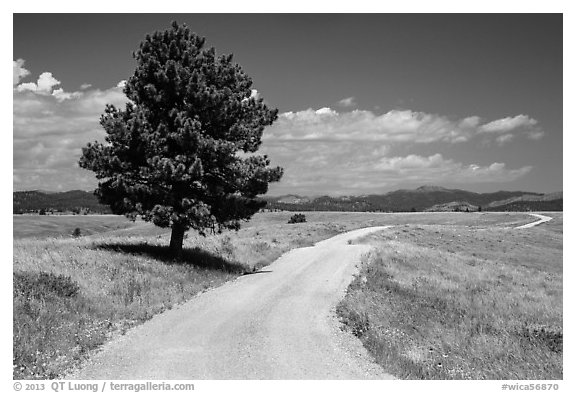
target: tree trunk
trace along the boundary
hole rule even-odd
[[[180,225],[173,225],[171,234],[170,247],[170,252],[172,256],[179,259],[182,255],[182,249],[185,231],[186,231],[185,227]]]

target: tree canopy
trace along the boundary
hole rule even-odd
[[[105,142],[93,142],[84,147],[79,163],[81,167],[94,171],[99,182],[96,194],[101,202],[109,205],[114,213],[134,218],[138,216],[161,227],[172,227],[171,249],[177,253],[181,250],[184,231],[194,229],[203,234],[206,230],[219,231],[223,228],[238,229],[241,221],[248,219],[266,203],[256,197],[267,192],[269,183],[279,181],[284,171],[279,167],[271,167],[268,156],[257,154],[264,128],[277,120],[277,109],[271,109],[252,93],[252,80],[233,59],[231,54],[217,56],[215,48],[205,48],[205,39],[191,32],[188,27],[173,22],[171,29],[147,35],[133,55],[137,64],[134,74],[128,79],[123,91],[129,100],[123,110],[108,104],[99,122],[106,132]]]

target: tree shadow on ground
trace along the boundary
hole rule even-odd
[[[241,273],[252,272],[252,270],[248,265],[236,262],[232,262],[225,259],[220,256],[197,247],[184,249],[183,248],[181,256],[177,258],[172,255],[168,246],[143,243],[128,244],[122,243],[105,243],[94,245],[94,249],[116,252],[135,255],[145,255],[170,265],[188,265],[211,270],[219,270],[231,273]]]

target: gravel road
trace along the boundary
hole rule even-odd
[[[520,226],[514,228],[516,229],[523,229],[530,228],[549,221],[553,219],[552,218],[547,216],[542,215],[533,213],[529,213],[530,215],[535,217],[539,219],[540,220],[530,223]]]
[[[372,361],[359,340],[349,333],[342,331],[334,311],[335,306],[343,297],[362,255],[371,249],[369,245],[350,245],[347,241],[388,227],[371,227],[348,232],[318,243],[314,246],[292,250],[258,273],[244,276],[215,289],[204,293],[173,309],[157,316],[109,343],[77,372],[65,378],[69,379],[394,379]]]

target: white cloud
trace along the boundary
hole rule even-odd
[[[537,140],[541,139],[544,135],[544,134],[545,133],[540,130],[532,130],[534,131],[529,131],[527,135],[528,138],[533,140]]]
[[[36,83],[24,83],[17,86],[17,91],[21,92],[30,91],[39,94],[46,95],[50,95],[54,87],[60,84],[60,81],[59,81],[53,77],[51,72],[43,72],[39,77]]]
[[[61,88],[57,89],[56,89],[52,92],[52,96],[53,96],[59,101],[70,100],[68,99],[76,98],[82,96],[83,92],[66,92]]]
[[[412,154],[404,157],[382,158],[375,168],[381,170],[406,170],[428,168],[441,166],[444,162],[444,160],[441,154],[437,154],[427,157]]]
[[[91,141],[104,139],[104,131],[99,124],[99,119],[107,103],[122,106],[128,101],[118,86],[106,90],[88,89],[77,92],[66,92],[61,88],[53,89],[49,95],[44,92],[51,83],[32,84],[36,87],[15,89],[13,99],[13,173],[14,189],[21,190],[47,187],[53,190],[59,186],[65,189],[90,188],[96,185],[96,179],[76,165],[81,153],[81,148]],[[39,93],[38,85],[44,91]],[[47,77],[43,82],[50,82]]]
[[[496,143],[501,146],[511,141],[514,137],[514,135],[512,134],[502,134],[504,135],[499,135],[496,139]]]
[[[124,88],[127,82],[126,80],[122,80],[115,86],[119,88]]]
[[[298,193],[304,195],[330,194],[353,195],[381,192],[386,189],[402,187],[408,184],[453,184],[502,183],[516,180],[529,173],[532,168],[527,166],[509,170],[505,164],[496,162],[486,164],[457,162],[440,154],[425,155],[411,154],[406,155],[390,154],[394,151],[391,146],[372,141],[360,141],[300,140],[298,141],[267,141],[263,143],[261,151],[271,157],[273,165],[281,165],[284,169],[284,176],[281,182],[271,185],[271,191],[276,194]]]
[[[416,155],[410,155],[403,157],[382,158],[376,168],[383,171],[390,171],[405,178],[411,178],[416,181],[438,183],[447,182],[470,183],[497,182],[506,182],[515,180],[526,174],[532,169],[529,165],[516,170],[507,170],[505,163],[493,163],[487,166],[483,167],[477,164],[472,164],[466,165],[462,163],[458,163],[450,159],[446,159],[439,153],[427,157]]]
[[[351,96],[338,101],[338,105],[339,105],[346,108],[356,106],[356,102],[355,97]]]
[[[81,85],[80,88],[81,90],[85,90],[91,87],[92,87],[92,85],[88,83],[85,83]]]
[[[437,142],[452,143],[460,143],[468,141],[480,134],[489,139],[490,135],[486,130],[507,129],[509,134],[521,132],[533,132],[536,121],[524,115],[498,120],[482,125],[480,117],[472,116],[459,120],[452,120],[445,116],[407,110],[393,110],[383,114],[377,115],[370,111],[362,110],[354,110],[350,112],[340,113],[330,108],[325,107],[317,110],[309,109],[296,112],[287,112],[280,115],[278,120],[265,134],[265,138],[272,140],[321,140],[325,139],[334,140],[356,140],[375,141],[389,143],[417,143],[421,144]],[[501,137],[497,142],[504,143],[512,139],[511,137]],[[544,134],[526,134],[533,139],[540,138]]]
[[[533,169],[530,165],[510,169],[502,162],[474,163],[457,162],[438,153],[429,155],[406,154],[406,148],[414,148],[414,144],[444,143],[452,145],[480,138],[500,144],[508,143],[521,135],[530,137],[526,130],[512,127],[508,133],[485,133],[480,130],[483,123],[479,116],[471,116],[461,119],[451,119],[445,116],[407,110],[393,110],[378,116],[371,111],[359,110],[343,113],[325,107],[317,110],[311,109],[281,114],[277,122],[264,132],[262,151],[273,159],[273,164],[282,166],[285,170],[282,182],[271,185],[271,192],[278,194],[292,193],[309,194],[343,194],[354,195],[379,192],[408,184],[446,184],[501,183],[514,181],[526,175]],[[405,154],[390,154],[400,150]],[[535,134],[532,138],[541,137]]]
[[[38,80],[37,83],[37,91],[40,92],[50,93],[55,86],[60,85],[60,81],[59,81],[52,76],[52,73],[48,72],[45,72],[40,75]]]
[[[535,123],[518,116],[502,119],[483,125],[478,115],[454,120],[444,116],[406,110],[396,110],[377,115],[370,111],[358,110],[342,113],[327,107],[280,114],[277,122],[265,131],[262,152],[271,156],[274,165],[285,167],[283,182],[273,185],[272,189],[309,194],[317,193],[354,194],[373,192],[410,182],[418,184],[445,183],[503,182],[514,180],[528,173],[532,168],[528,166],[510,170],[502,163],[458,163],[439,154],[424,155],[410,154],[406,150],[392,155],[395,147],[440,142],[451,144],[465,142],[480,136],[503,144],[517,138],[521,129],[524,136],[533,139],[540,139],[544,133],[537,129],[518,125]],[[66,92],[52,73],[44,72],[35,83],[20,83],[13,91],[13,121],[14,189],[38,188],[43,184],[69,189],[95,186],[96,182],[93,176],[76,166],[82,148],[87,142],[104,139],[105,134],[98,121],[107,103],[122,107],[128,100],[122,91],[125,81],[105,90],[94,89],[85,83],[78,92]],[[507,123],[508,132],[485,132],[482,127],[503,129]],[[15,62],[22,70],[24,60]],[[28,75],[23,71],[15,71],[15,75]],[[253,90],[251,96],[259,97],[258,91]]]
[[[20,81],[22,79],[25,77],[30,74],[30,73],[31,72],[24,68],[24,63],[26,62],[22,59],[18,59],[15,61],[13,61],[13,86],[17,85]]]
[[[479,128],[479,132],[494,133],[500,133],[509,132],[516,129],[524,127],[525,128],[530,128],[536,126],[537,122],[536,120],[531,118],[526,115],[522,114],[514,117],[508,117],[490,122],[490,123],[485,124]]]
[[[17,86],[16,89],[19,92],[24,92],[28,91],[35,92],[37,91],[37,84],[33,82],[26,82],[28,83],[23,83]]]
[[[337,115],[337,112],[328,107],[324,107],[315,111],[315,114],[318,115],[326,115],[333,116]]]
[[[476,128],[480,123],[480,117],[476,116],[471,116],[461,120],[458,125],[463,128]]]
[[[467,140],[472,134],[468,129],[460,128],[445,117],[407,110],[403,111],[394,110],[381,115],[376,115],[370,111],[356,110],[345,113],[339,113],[329,108],[322,108],[315,111],[311,109],[281,114],[278,120],[265,134],[266,138],[285,140],[313,139],[348,140],[360,140],[386,142],[405,142],[428,143],[437,141],[456,142],[458,138]]]

